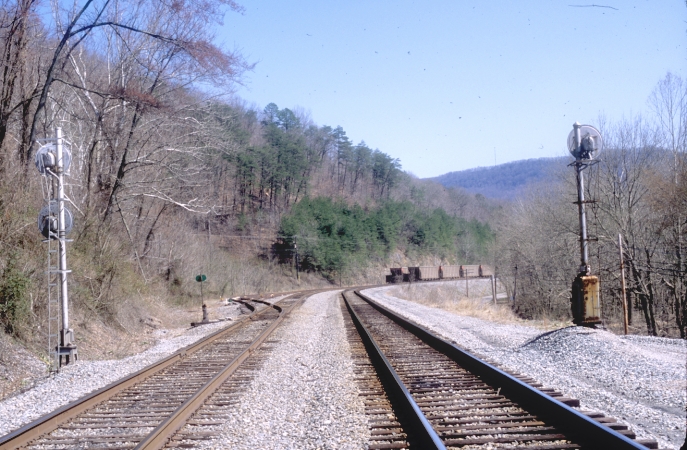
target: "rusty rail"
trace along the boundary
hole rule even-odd
[[[273,308],[279,312],[279,317],[277,321],[281,322],[284,316],[282,308],[277,305],[264,302],[270,306],[242,318],[226,328],[217,331],[157,362],[94,392],[80,399],[66,405],[0,438],[0,450],[20,448],[27,445],[32,441],[43,435],[53,431],[63,424],[92,408],[157,373],[171,366],[214,342],[230,334],[248,321],[253,320]],[[233,364],[242,362],[253,349],[245,352],[224,369],[225,374]],[[212,388],[211,383],[218,380],[214,379],[205,385],[204,389]],[[258,339],[262,342],[266,337],[263,331]],[[273,331],[276,326],[268,328]],[[296,302],[292,307],[300,303]]]
[[[284,315],[282,308],[267,302],[259,302],[272,306],[280,312],[279,317],[267,328],[240,354],[207,383],[191,398],[181,406],[168,418],[134,448],[142,450],[157,450],[163,448],[169,440],[204,403],[238,368],[271,334],[281,323],[287,314],[301,304],[306,296],[302,296],[300,300],[292,305]]]

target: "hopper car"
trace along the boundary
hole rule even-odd
[[[404,267],[390,268],[390,274],[386,275],[386,283],[392,283],[443,280],[472,278],[489,277],[495,274],[491,266],[483,265],[448,265],[446,266],[426,266]]]

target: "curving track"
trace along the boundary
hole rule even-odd
[[[295,294],[273,305],[259,300],[241,301],[253,312],[242,320],[217,332],[161,361],[35,421],[0,439],[0,449],[25,448],[35,449],[82,448],[101,448],[116,449],[143,448],[147,449],[179,446],[185,442],[212,437],[202,430],[202,424],[208,420],[191,419],[198,409],[210,398],[213,406],[221,406],[233,392],[240,390],[249,376],[250,368],[257,363],[244,364],[240,373],[236,373],[239,368],[276,328],[287,313],[303,300],[308,294]]]
[[[343,315],[360,395],[363,399],[370,429],[369,449],[441,449],[448,448],[481,449],[508,448],[550,450],[557,449],[629,449],[658,448],[653,441],[636,442],[631,430],[600,414],[582,413],[568,406],[578,406],[579,402],[543,388],[530,379],[510,375],[393,314],[357,292],[347,291],[341,306],[351,313]],[[231,410],[276,342],[268,340],[271,333],[291,310],[313,292],[294,294],[275,305],[255,299],[240,301],[253,312],[240,321],[143,370],[60,409],[0,439],[0,450],[12,448],[50,449],[67,448],[192,448],[201,440],[217,438]]]
[[[550,450],[587,448],[602,449],[636,449],[657,448],[654,441],[639,442],[632,440],[634,434],[621,425],[614,424],[614,420],[593,414],[586,415],[563,403],[575,404],[575,400],[562,398],[558,400],[514,377],[467,353],[397,316],[358,292],[349,291],[344,294],[349,312],[388,393],[394,410],[406,434],[407,444],[394,440],[379,442],[377,448],[410,448],[433,449],[458,448],[481,449],[506,448]]]

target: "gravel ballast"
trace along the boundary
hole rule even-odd
[[[662,449],[678,449],[685,439],[686,370],[687,351],[684,340],[635,336],[617,336],[604,331],[571,326],[548,333],[530,326],[494,323],[391,297],[386,287],[366,290],[367,294],[419,324],[429,328],[475,354],[484,356],[506,368],[529,376],[567,395],[580,399],[583,409],[599,411],[625,422],[642,438],[656,439]],[[284,322],[270,339],[273,348],[223,427],[221,438],[204,444],[206,448],[259,449],[360,449],[365,447],[369,433],[363,405],[358,395],[337,292],[327,292],[312,296]],[[228,324],[222,322],[188,330],[174,337],[175,331],[156,330],[158,342],[154,347],[138,355],[116,361],[80,361],[64,368],[59,374],[43,379],[27,391],[0,402],[0,436],[5,434],[55,409],[159,360]],[[240,313],[233,305],[234,314]]]
[[[362,449],[370,437],[363,404],[359,397],[339,303],[340,291],[314,295],[292,313],[270,338],[273,349],[223,428],[221,438],[207,443],[197,442],[206,448],[261,449]],[[0,437],[41,416],[161,359],[209,334],[227,325],[227,321],[194,328],[177,337],[162,340],[154,347],[138,355],[117,361],[78,362],[65,367],[55,376],[41,380],[35,387],[0,403]]]
[[[271,353],[249,388],[242,396],[222,430],[222,437],[207,444],[205,448],[219,449],[224,448],[253,450],[258,449],[363,449],[369,437],[363,402],[359,399],[339,302],[340,291],[317,294],[307,299],[269,339],[276,342]]]
[[[582,409],[598,411],[628,424],[638,437],[656,439],[662,449],[678,449],[684,443],[686,426],[685,414],[687,379],[686,369],[687,349],[685,340],[639,336],[618,336],[605,331],[579,327],[570,327],[548,332],[522,325],[494,323],[475,318],[457,315],[443,310],[396,298],[389,294],[388,287],[365,290],[365,294],[420,325],[430,329],[476,355],[489,358],[503,367],[529,376],[550,387],[580,400]]]
[[[63,367],[58,373],[38,380],[31,389],[6,399],[0,403],[0,437],[54,410],[156,362],[193,343],[207,335],[229,325],[231,321],[223,321],[188,329],[178,330],[155,330],[156,345],[142,353],[119,360],[95,361],[80,361]],[[231,318],[241,315],[242,307],[236,304],[218,308],[216,317]],[[270,299],[276,301],[283,297]]]

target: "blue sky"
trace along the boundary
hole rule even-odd
[[[401,160],[404,169],[420,177],[436,176],[447,172],[529,158],[566,155],[565,141],[574,121],[592,124],[601,112],[611,121],[639,113],[648,114],[647,98],[658,81],[669,71],[686,78],[687,72],[687,9],[684,0],[595,0],[595,4],[612,7],[578,7],[569,5],[592,5],[585,0],[517,1],[304,1],[244,0],[245,14],[228,13],[217,37],[226,47],[238,49],[249,61],[258,63],[235,94],[261,109],[272,101],[281,108],[304,109],[318,125],[342,126],[353,143],[362,141]]]

